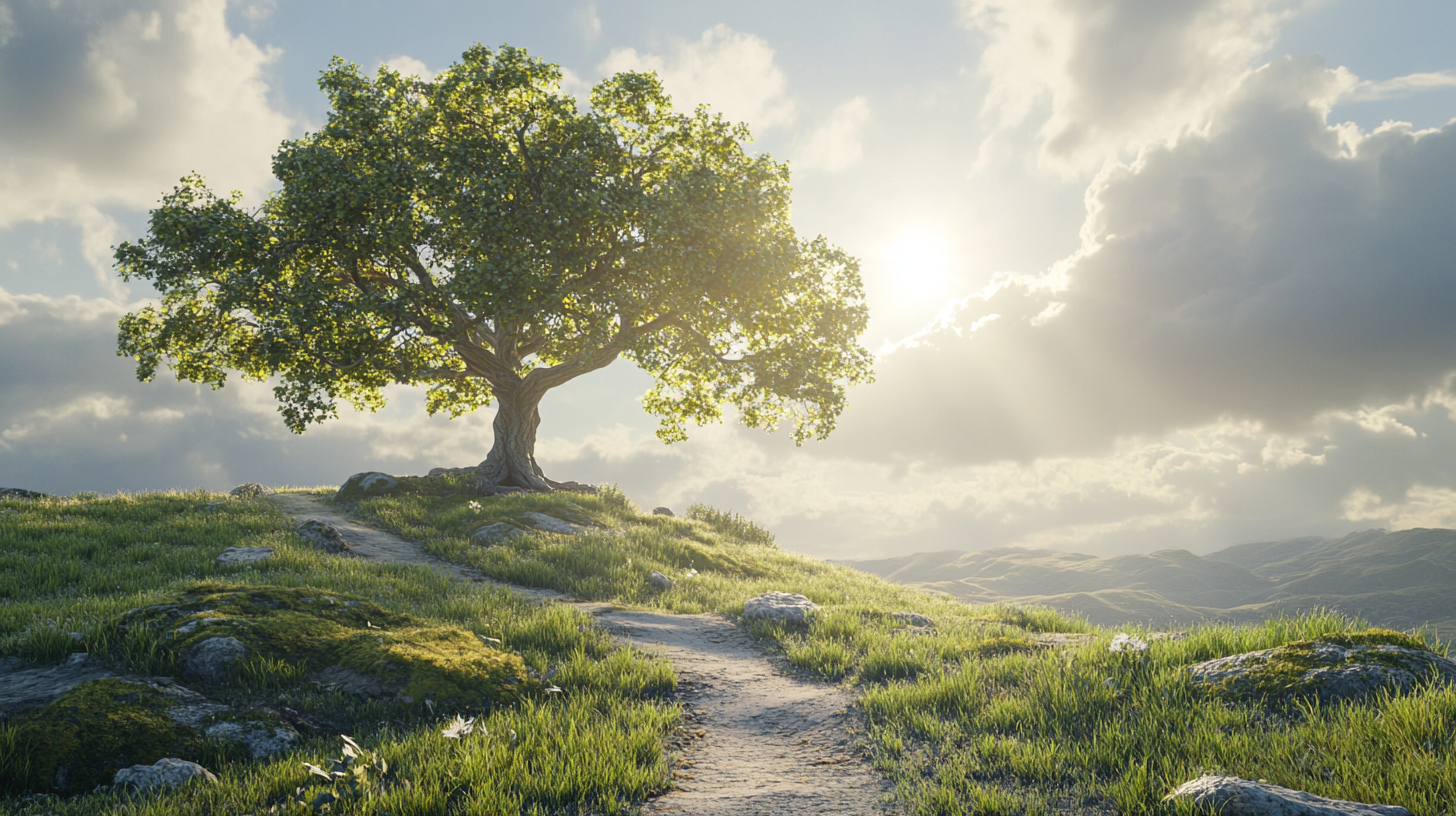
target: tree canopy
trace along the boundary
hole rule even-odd
[[[159,302],[121,319],[118,353],[136,359],[138,378],[149,381],[166,361],[179,378],[221,387],[231,369],[254,381],[276,377],[279,408],[292,431],[335,415],[340,399],[369,410],[383,405],[382,387],[395,383],[426,386],[428,410],[458,416],[496,402],[495,444],[481,474],[491,482],[541,488],[550,485],[533,459],[538,403],[546,391],[626,356],[655,379],[643,406],[660,420],[663,441],[686,439],[685,423],[716,421],[727,404],[752,428],[792,423],[795,442],[828,435],[845,403],[846,388],[870,377],[871,354],[856,341],[868,319],[856,260],[822,238],[802,241],[791,226],[789,168],[766,155],[747,152],[748,130],[700,107],[690,114],[675,111],[654,74],[622,73],[598,83],[585,110],[560,89],[560,69],[519,49],[474,47],[431,82],[381,68],[374,78],[336,57],[319,81],[333,108],[321,130],[282,144],[272,163],[281,188],[255,209],[244,209],[240,196],[218,197],[196,175],[188,176],[152,212],[147,236],[116,248],[116,262],[123,277],[148,279],[160,293]]]

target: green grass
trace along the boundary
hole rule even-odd
[[[1182,640],[1155,640],[1144,652],[1110,653],[1111,632],[1045,609],[968,605],[778,549],[769,534],[737,515],[700,508],[681,518],[644,515],[617,491],[482,498],[422,481],[425,488],[349,506],[358,519],[422,542],[428,551],[506,581],[561,590],[576,597],[683,613],[740,613],[745,599],[772,590],[803,593],[823,607],[806,628],[750,623],[750,630],[804,673],[856,689],[866,720],[866,748],[911,814],[1180,814],[1161,797],[1204,770],[1231,773],[1338,798],[1403,805],[1419,816],[1437,816],[1456,800],[1456,690],[1428,688],[1403,696],[1322,708],[1305,701],[1283,706],[1221,698],[1193,687],[1183,667],[1203,660],[1330,636],[1359,641],[1363,622],[1321,612],[1249,626],[1199,626]],[[113,621],[131,607],[171,600],[206,583],[316,588],[365,598],[395,613],[492,637],[567,691],[480,712],[482,732],[457,741],[440,738],[440,714],[355,703],[321,691],[300,690],[288,662],[252,665],[237,694],[266,696],[349,723],[362,747],[389,766],[335,806],[341,813],[624,813],[648,791],[668,785],[663,746],[680,713],[659,698],[674,682],[669,666],[616,646],[568,606],[533,607],[489,586],[454,583],[420,567],[378,566],[317,554],[289,533],[290,525],[263,502],[229,502],[202,514],[193,510],[219,497],[196,493],[0,503],[0,654],[56,663],[74,650],[105,652],[140,668],[167,667],[168,649],[143,635],[117,636]],[[286,757],[260,763],[226,760],[217,769],[223,784],[133,802],[127,813],[164,814],[261,811],[316,792],[301,762],[326,766],[339,741],[318,738]],[[472,531],[535,510],[589,527],[584,536],[534,535],[489,548],[470,543]],[[228,545],[278,547],[280,556],[253,567],[217,567],[210,559]],[[113,812],[121,800],[97,794],[34,810],[61,814]],[[0,779],[25,761],[11,731],[0,726]],[[902,610],[930,616],[934,628],[912,628],[891,614]],[[1049,645],[1051,633],[1086,633],[1090,641],[1069,647]],[[674,578],[674,588],[655,592],[646,579],[655,570]]]
[[[140,626],[120,635],[117,624],[129,609],[177,601],[187,593],[221,585],[270,588],[306,587],[372,602],[392,612],[494,638],[538,672],[556,671],[552,681],[563,693],[536,694],[515,705],[483,711],[477,733],[458,742],[440,737],[442,712],[423,705],[366,703],[299,682],[297,666],[285,661],[254,661],[234,686],[214,693],[225,701],[285,706],[320,716],[387,760],[396,783],[337,806],[333,813],[493,813],[620,812],[670,781],[662,744],[679,722],[679,711],[661,699],[676,683],[666,663],[616,646],[587,616],[562,605],[538,607],[491,586],[454,582],[427,568],[366,563],[319,554],[291,533],[292,523],[268,504],[196,492],[0,501],[0,656],[41,664],[63,662],[72,652],[89,651],[139,673],[173,673],[176,655],[155,631]],[[14,721],[0,726],[0,812],[181,814],[235,812],[308,812],[288,802],[310,778],[302,763],[325,764],[325,755],[337,755],[338,737],[312,739],[289,754],[258,762],[216,754],[211,768],[222,783],[133,800],[102,793],[23,806],[18,796],[42,788],[29,766],[36,753]],[[227,546],[273,546],[277,556],[252,566],[219,566],[212,561]]]

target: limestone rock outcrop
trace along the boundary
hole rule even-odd
[[[234,498],[251,499],[261,498],[272,493],[270,489],[258,483],[249,482],[239,485],[229,492],[229,496]]]
[[[191,680],[211,684],[219,684],[227,681],[235,664],[247,656],[248,648],[237,638],[229,636],[207,638],[195,644],[181,653],[179,661],[183,669],[184,676]]]
[[[751,620],[758,619],[798,624],[807,623],[810,612],[821,609],[804,595],[779,592],[770,592],[745,601],[742,618]]]
[[[1404,693],[1431,677],[1440,683],[1456,685],[1456,663],[1432,652],[1400,645],[1373,643],[1332,642],[1324,640],[1297,642],[1274,648],[1210,660],[1187,667],[1194,682],[1226,697],[1286,700],[1298,697],[1312,697],[1323,703],[1364,699],[1381,690]]]
[[[918,627],[931,628],[935,625],[933,620],[927,616],[917,613],[904,611],[892,613],[893,618],[904,622],[908,625]]]
[[[209,783],[217,783],[217,777],[200,765],[189,761],[167,757],[159,760],[151,765],[135,765],[117,771],[112,784],[117,787],[147,790],[154,788],[179,786],[196,779]]]
[[[349,544],[343,535],[334,525],[315,519],[307,519],[299,524],[295,529],[296,534],[314,544],[316,548],[325,552],[337,554],[349,550]]]
[[[1240,816],[1412,816],[1406,808],[1398,806],[1360,803],[1321,797],[1304,792],[1230,776],[1206,774],[1181,786],[1168,796],[1164,801],[1185,801],[1208,809],[1210,813],[1236,814]]]
[[[338,501],[357,501],[364,498],[381,495],[398,485],[398,479],[382,472],[361,472],[350,476],[337,492],[334,498]]]
[[[220,564],[246,564],[255,563],[273,556],[275,548],[269,547],[229,547],[214,560]]]
[[[649,574],[648,580],[650,585],[659,590],[664,591],[672,588],[674,584],[671,578],[658,571],[654,571]]]

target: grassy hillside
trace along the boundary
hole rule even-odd
[[[1303,538],[1238,545],[1200,558],[1181,549],[1103,559],[1087,555],[1006,549],[972,553],[944,551],[847,564],[891,580],[944,593],[969,602],[1046,605],[1109,627],[1133,620],[1158,625],[1184,625],[1202,620],[1252,622],[1317,608],[1338,610],[1398,630],[1428,625],[1441,633],[1456,631],[1456,597],[1448,589],[1456,584],[1456,530],[1415,529],[1395,532],[1372,530],[1333,539]]]
[[[769,589],[804,593],[824,608],[806,629],[754,623],[749,629],[803,672],[856,688],[865,716],[864,749],[890,778],[908,814],[1168,813],[1161,796],[1202,769],[1215,769],[1333,796],[1393,803],[1433,816],[1456,797],[1456,690],[1436,689],[1351,706],[1278,708],[1216,699],[1191,687],[1183,668],[1192,662],[1363,627],[1361,622],[1326,614],[1278,620],[1257,626],[1203,626],[1181,641],[1156,641],[1143,653],[1110,652],[1111,633],[1037,607],[967,604],[777,549],[770,535],[737,516],[698,507],[686,519],[644,515],[620,494],[481,497],[447,481],[415,480],[403,492],[348,508],[357,519],[413,537],[432,552],[507,580],[563,590],[581,598],[682,612],[740,613],[744,600]],[[358,703],[297,681],[298,670],[286,664],[255,665],[245,678],[213,695],[300,710],[328,721],[389,765],[389,773],[333,806],[332,813],[611,813],[627,811],[648,792],[670,784],[664,745],[678,721],[670,666],[617,646],[572,608],[525,604],[490,586],[451,582],[421,568],[369,564],[319,553],[289,531],[291,526],[269,503],[190,493],[0,501],[0,656],[53,665],[82,650],[139,673],[164,673],[176,664],[169,640],[119,630],[126,610],[234,588],[268,594],[303,589],[375,605],[421,630],[460,631],[501,641],[494,649],[552,677],[561,694],[525,686],[515,700],[484,708],[459,700],[450,711],[414,703]],[[285,755],[261,761],[219,753],[205,758],[222,782],[133,801],[106,792],[26,804],[19,798],[47,781],[28,767],[37,746],[23,744],[23,722],[0,723],[1,812],[75,814],[308,813],[294,793],[310,779],[302,764],[339,755],[337,736],[317,735]],[[470,543],[468,534],[486,523],[530,512],[567,517],[593,530],[584,536],[531,535],[488,549]],[[225,546],[276,546],[279,556],[254,566],[221,566],[212,560]],[[445,718],[457,712],[481,717],[485,736],[457,741],[440,736]],[[1065,649],[1047,646],[1047,633],[1084,631],[1091,637]],[[654,594],[645,580],[652,569],[674,577],[673,589]],[[911,627],[891,615],[900,610],[928,615],[934,627]]]

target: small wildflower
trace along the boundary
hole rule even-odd
[[[685,575],[685,578],[691,578],[697,575],[699,572],[695,569],[688,569]]]
[[[1125,633],[1118,633],[1113,639],[1109,647],[1110,652],[1121,652],[1144,651],[1149,647],[1147,642],[1139,638],[1131,636]]]
[[[474,512],[478,514],[481,511],[482,507],[480,503],[476,501],[470,501],[467,506]]]
[[[476,722],[476,718],[464,719],[457,714],[451,721],[442,733],[443,737],[451,739],[459,739],[472,733]]]

